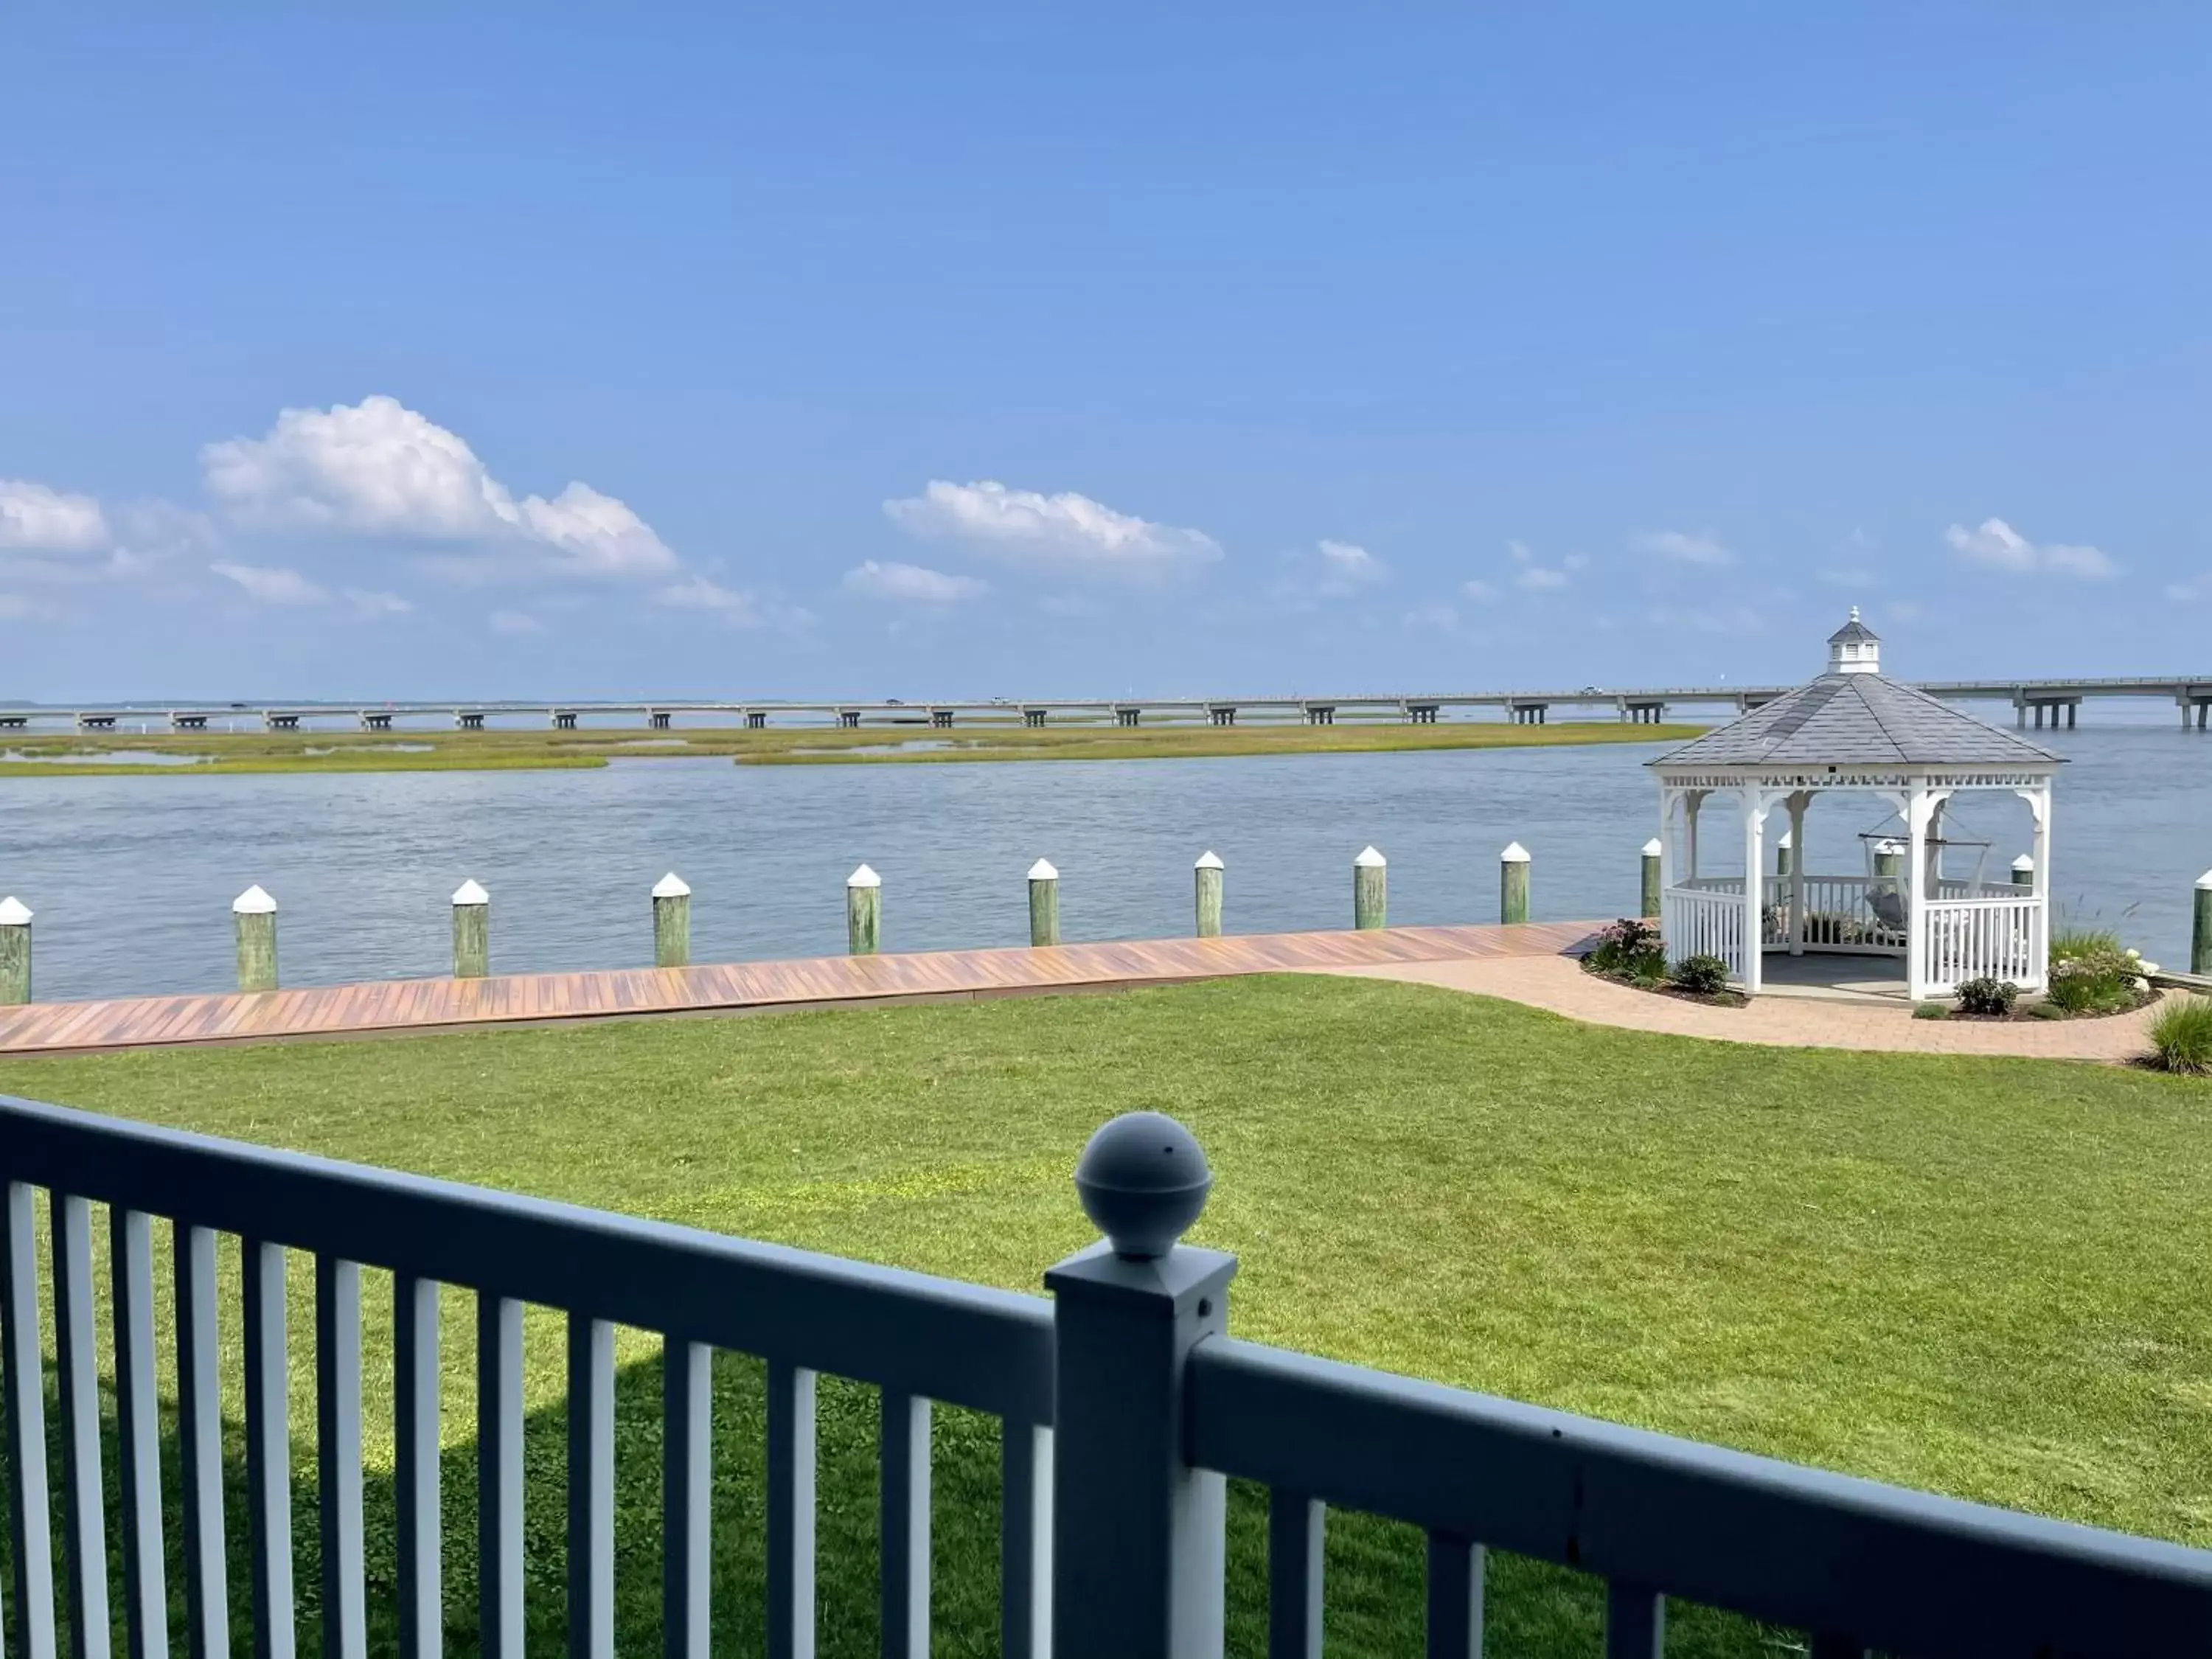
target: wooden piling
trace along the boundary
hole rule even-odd
[[[32,999],[32,911],[11,895],[0,902],[0,1005],[14,1006],[28,1003]]]
[[[657,968],[678,968],[688,966],[690,959],[690,888],[672,870],[651,890],[655,964]]]
[[[2035,864],[2032,856],[2023,854],[2014,860],[2011,866],[2011,879],[2014,885],[2024,889],[2032,888],[2034,884]]]
[[[1354,859],[1354,899],[1355,928],[1360,930],[1381,929],[1387,927],[1387,860],[1375,847],[1369,845]]]
[[[233,903],[236,945],[237,980],[240,992],[256,992],[276,989],[278,983],[276,936],[277,907],[275,900],[257,884],[239,896]]]
[[[1027,872],[1030,942],[1032,946],[1058,945],[1060,942],[1057,868],[1042,857]]]
[[[1199,938],[1219,937],[1222,928],[1224,876],[1224,862],[1210,849],[1194,862],[1195,932]]]
[[[1661,915],[1662,906],[1661,868],[1663,848],[1658,838],[1655,837],[1647,842],[1641,850],[1641,893],[1640,916],[1646,918],[1656,918]]]
[[[473,879],[465,880],[452,895],[453,973],[456,979],[486,977],[489,973],[489,892]]]
[[[881,878],[864,862],[848,878],[847,884],[849,955],[873,955],[880,950],[881,908]]]
[[[1530,854],[1516,841],[1509,844],[1500,854],[1500,919],[1505,924],[1525,924],[1529,918]]]
[[[2208,871],[2195,883],[2191,971],[2197,975],[2212,975],[2212,871]]]

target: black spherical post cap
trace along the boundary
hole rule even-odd
[[[1109,1121],[1092,1135],[1079,1161],[1074,1179],[1084,1209],[1118,1255],[1136,1261],[1165,1256],[1203,1211],[1212,1178],[1201,1147],[1188,1129],[1164,1114],[1146,1111],[1123,1115]]]

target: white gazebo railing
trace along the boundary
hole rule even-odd
[[[2045,907],[2031,894],[2011,894],[1996,896],[1931,900],[1923,908],[1920,979],[1930,994],[1949,994],[1968,980],[1987,977],[2025,986],[2044,981],[2047,941],[2044,935]]]
[[[1710,879],[1667,890],[1661,927],[1669,957],[1677,962],[1693,956],[1712,956],[1729,964],[1731,976],[1741,977],[1745,912],[1741,880],[1734,880],[1731,888],[1724,878]]]

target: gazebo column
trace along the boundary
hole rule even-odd
[[[1745,878],[1744,884],[1744,924],[1740,976],[1747,994],[1757,995],[1761,988],[1764,941],[1764,826],[1771,805],[1765,792],[1749,783],[1743,788]]]
[[[1916,1003],[1926,1000],[1928,983],[1924,969],[1926,883],[1921,877],[1924,868],[1928,823],[1934,805],[1924,780],[1914,779],[1906,799],[1907,842],[1905,868],[1911,878],[1906,884],[1906,919],[1905,940],[1908,999]]]
[[[1698,867],[1698,817],[1702,802],[1707,792],[1700,789],[1684,791],[1683,798],[1685,817],[1685,870],[1682,876],[1683,884],[1689,885],[1696,881]]]
[[[1800,957],[1803,953],[1806,923],[1805,880],[1808,850],[1803,825],[1810,796],[1809,791],[1796,791],[1788,797],[1790,843],[1793,851],[1789,902],[1790,921],[1789,955]]]
[[[2049,951],[2051,884],[2050,823],[2052,801],[2051,785],[2047,781],[2038,787],[2016,791],[2028,806],[2032,816],[2032,856],[2034,866],[2032,894],[2035,901],[2032,957],[2035,975],[2033,988],[2046,988],[2049,979]]]

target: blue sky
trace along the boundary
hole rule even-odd
[[[1808,674],[1846,605],[1863,605],[1900,674],[2212,672],[2212,516],[2206,392],[2212,388],[2212,10],[2057,5],[562,9],[15,11],[0,28],[0,696],[1074,695],[1701,682]]]

